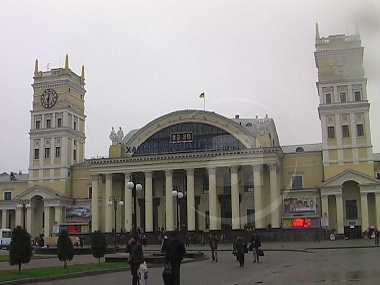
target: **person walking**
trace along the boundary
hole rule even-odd
[[[172,232],[170,236],[170,240],[167,245],[165,257],[165,262],[166,264],[170,264],[172,272],[174,276],[174,285],[180,285],[180,266],[186,252],[185,246],[184,245],[178,238],[178,236],[176,232]]]
[[[210,234],[210,239],[209,243],[211,251],[212,256],[212,260],[218,262],[218,256],[217,252],[218,244],[218,239],[215,233],[214,232],[211,236]]]
[[[240,267],[244,267],[245,259],[245,253],[249,252],[248,251],[248,249],[243,237],[240,234],[237,238],[235,245],[237,257],[240,265]]]
[[[250,243],[252,248],[253,254],[253,262],[259,262],[259,252],[261,245],[261,241],[260,237],[255,234],[257,233],[253,233],[252,238],[251,236]]]
[[[132,280],[132,285],[138,285],[139,283],[139,278],[138,273],[137,273],[141,263],[144,261],[142,247],[140,243],[138,243],[138,239],[137,235],[132,235],[128,243],[125,251],[130,254],[129,255],[128,262],[129,262],[131,270]]]

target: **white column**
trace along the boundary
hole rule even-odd
[[[15,224],[16,226],[20,226],[23,227],[23,210],[22,205],[18,205],[15,209]]]
[[[271,199],[270,203],[271,215],[271,222],[272,228],[279,228],[280,226],[280,207],[282,204],[282,198],[280,195],[278,187],[277,178],[277,164],[271,164],[273,165],[269,165],[270,173],[270,195]]]
[[[27,209],[26,216],[27,216],[26,220],[26,224],[27,232],[33,236],[32,227],[32,222],[34,218],[34,214],[33,212],[34,210],[30,204],[28,206],[27,204]]]
[[[195,201],[194,180],[194,169],[188,169],[186,170],[187,176],[187,225],[187,230],[190,231],[195,231]]]
[[[257,229],[261,229],[265,228],[265,224],[264,220],[265,214],[263,207],[262,198],[262,182],[261,178],[262,172],[262,165],[252,165],[253,174],[254,192],[254,196],[255,218],[255,228]]]
[[[173,200],[172,192],[173,188],[173,171],[171,170],[167,170],[166,172],[165,170],[166,188],[166,231],[173,231],[174,229]]]
[[[210,225],[210,229],[211,231],[219,229],[218,228],[218,224],[217,205],[217,201],[216,180],[216,169],[215,167],[213,168],[208,168],[209,190],[209,211]]]
[[[230,166],[231,174],[231,200],[232,220],[232,230],[237,230],[241,228],[240,225],[239,196],[238,172],[238,166],[232,166],[231,168]]]
[[[44,235],[45,237],[49,237],[51,233],[51,214],[50,209],[52,209],[48,206],[45,206],[44,209]]]
[[[112,232],[113,224],[113,207],[108,205],[109,198],[112,196],[112,181],[113,175],[111,174],[107,174],[106,177],[106,188],[105,195],[103,203],[103,209],[105,209],[105,232]]]
[[[125,193],[125,202],[124,206],[125,210],[125,223],[124,227],[127,232],[131,232],[132,231],[132,227],[133,221],[132,222],[133,212],[133,207],[132,190],[127,187],[127,184],[130,180],[131,173],[124,173],[125,183],[124,189]]]
[[[145,231],[148,232],[153,232],[153,200],[152,179],[152,172],[145,172]]]
[[[376,218],[376,225],[377,229],[380,229],[380,193],[375,193],[375,208],[376,214],[375,212]]]
[[[7,221],[7,211],[6,209],[2,209],[2,228],[8,228]]]
[[[360,193],[361,199],[361,217],[362,229],[366,229],[369,227],[369,223],[368,206],[368,200],[367,193]]]
[[[99,175],[92,175],[92,191],[91,210],[91,230],[92,232],[100,230],[99,229]],[[57,211],[56,213],[56,218],[57,216]],[[61,212],[62,214],[62,209]]]
[[[338,234],[344,234],[344,227],[343,208],[343,195],[341,194],[337,194],[335,195],[336,199],[336,203],[337,219],[337,230]]]

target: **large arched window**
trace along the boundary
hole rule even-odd
[[[206,151],[231,150],[242,150],[246,148],[233,136],[220,128],[206,124],[200,123],[180,123],[182,124],[173,125],[158,132],[153,135],[146,141],[138,147],[133,149],[134,154],[137,155],[170,153],[183,152]]]

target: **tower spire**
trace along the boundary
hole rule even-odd
[[[85,79],[85,68],[83,64],[82,66],[81,77],[82,81],[86,80]]]
[[[36,59],[35,62],[35,69],[34,71],[35,77],[38,73],[38,59]]]
[[[65,65],[65,70],[68,70],[69,68],[69,63],[68,54],[66,54]]]
[[[316,38],[315,36],[316,41],[320,39],[320,37],[319,26],[317,22],[316,24]]]

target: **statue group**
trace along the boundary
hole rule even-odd
[[[121,127],[119,127],[119,129],[117,133],[115,131],[113,126],[109,137],[112,143],[112,145],[121,144],[124,137],[124,135],[123,131]]]

